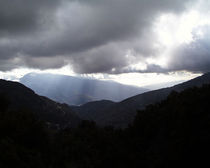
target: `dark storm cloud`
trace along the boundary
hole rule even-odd
[[[124,57],[121,57],[125,54],[121,47],[115,44],[107,44],[107,45],[99,47],[96,49],[89,50],[82,53],[78,53],[72,57],[72,64],[75,71],[75,72],[80,73],[89,73],[100,72],[104,72],[111,73],[107,71],[109,71],[113,69],[120,68],[121,68],[127,65],[128,64],[128,60]]]
[[[0,36],[4,35],[7,36],[11,35],[16,35],[20,33],[25,33],[29,31],[34,31],[34,29],[40,27],[45,22],[50,19],[49,18],[51,12],[54,12],[54,8],[57,6],[59,1],[55,0],[0,0]]]
[[[84,73],[107,72],[109,73],[120,72],[126,67],[146,57],[153,56],[159,53],[159,49],[154,45],[155,41],[155,35],[151,28],[152,24],[158,15],[169,12],[179,13],[186,9],[186,5],[194,1],[190,0],[186,1],[178,0],[94,0],[21,0],[6,1],[0,0],[0,70],[11,69],[22,65],[30,67],[43,69],[50,68],[58,68],[70,62],[75,72]],[[155,70],[154,66],[148,64],[148,68]],[[128,54],[131,52],[132,56]]]

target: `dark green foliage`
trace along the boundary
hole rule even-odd
[[[157,104],[148,106],[145,110],[139,111],[132,125],[123,130],[110,127],[100,128],[94,122],[88,121],[84,121],[76,128],[68,128],[61,130],[52,130],[46,127],[44,123],[40,121],[30,111],[20,110],[13,111],[7,110],[8,102],[5,97],[0,96],[0,167],[7,168],[11,167],[26,168],[33,168],[37,167],[42,168],[105,168],[109,167],[132,168],[157,168],[190,167],[194,166],[201,167],[208,165],[210,147],[209,143],[210,139],[210,108],[209,104],[210,90],[210,85],[206,85],[201,88],[194,88],[188,89],[180,93],[174,91],[169,95],[167,99]]]

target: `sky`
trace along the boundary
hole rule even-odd
[[[210,71],[210,0],[100,0],[0,0],[0,78],[16,80],[28,72],[47,72],[86,77],[104,80],[113,80],[122,83],[140,86],[144,86],[162,83],[182,81],[190,79]]]

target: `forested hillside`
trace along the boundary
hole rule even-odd
[[[201,88],[190,88],[180,93],[176,92],[172,92],[167,99],[160,103],[148,106],[145,110],[139,111],[135,119],[134,123],[125,129],[113,129],[112,127],[98,128],[94,122],[84,121],[76,128],[58,129],[50,129],[45,123],[28,111],[16,110],[9,110],[10,104],[4,96],[0,97],[0,154],[0,167],[33,168],[63,168],[80,167],[78,168],[119,167],[133,168],[140,167],[152,168],[167,167],[188,167],[195,166],[200,167],[207,166],[209,160],[208,153],[210,149],[209,140],[210,142],[210,108],[209,104],[210,90],[210,85],[205,85]]]

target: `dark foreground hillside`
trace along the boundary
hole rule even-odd
[[[112,167],[117,168],[135,168],[139,167],[148,168],[165,168],[190,167],[194,166],[199,167],[209,166],[210,136],[210,108],[209,104],[210,90],[210,85],[206,85],[201,88],[194,88],[188,89],[180,93],[172,92],[167,99],[157,104],[148,106],[145,110],[138,112],[134,122],[130,127],[123,130],[115,130],[111,127],[99,128],[92,122],[84,121],[76,128],[70,128],[58,131],[47,128],[45,123],[39,120],[31,113],[27,111],[12,111],[8,109],[9,103],[5,97],[0,97],[0,167],[7,168],[11,167],[20,168],[102,168]]]
[[[0,96],[5,96],[10,104],[9,107],[8,105],[9,110],[13,110],[22,109],[33,112],[33,113],[53,127],[73,127],[78,125],[81,121],[79,117],[74,113],[68,105],[59,103],[53,101],[48,98],[35,94],[32,90],[17,82],[8,81],[0,79]]]

